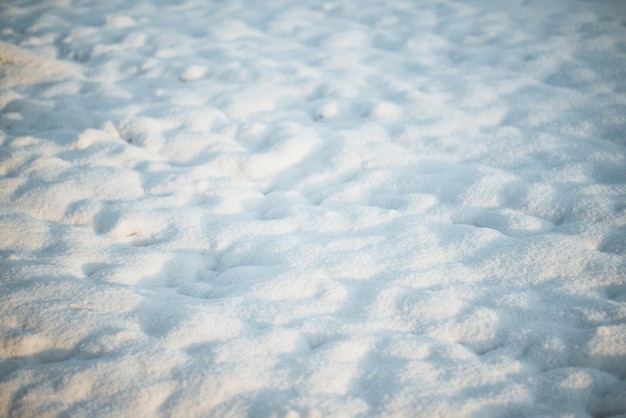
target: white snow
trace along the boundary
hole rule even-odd
[[[626,417],[626,6],[621,0],[486,1],[446,0],[228,1],[14,0],[0,3],[0,416],[172,417]]]

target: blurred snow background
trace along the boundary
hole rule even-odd
[[[12,0],[0,4],[0,416],[269,416],[282,417],[529,416],[608,417],[626,413],[626,6],[622,1],[355,1],[168,1]]]

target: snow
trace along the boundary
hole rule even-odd
[[[487,1],[444,0],[383,2],[375,0],[169,1],[14,0],[0,3],[0,416],[194,417],[489,417],[493,416],[608,417],[626,415],[626,8],[621,0]]]

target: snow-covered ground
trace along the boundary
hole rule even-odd
[[[3,0],[0,11],[0,416],[169,417],[607,417],[626,414],[626,5],[623,1],[531,0],[494,1],[271,0],[201,1]]]

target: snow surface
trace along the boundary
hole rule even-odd
[[[7,0],[0,2],[0,416],[171,417],[608,417],[626,413],[626,4],[622,1],[469,1],[289,0],[177,1]]]

